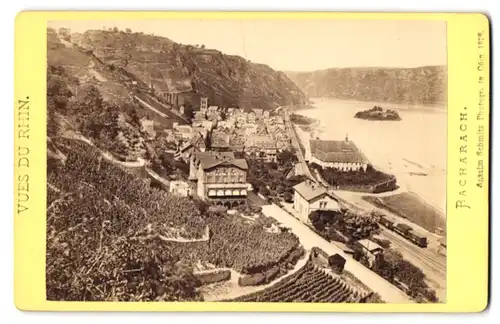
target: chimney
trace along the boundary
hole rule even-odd
[[[348,142],[349,141],[348,136],[348,134],[346,134],[345,141]]]

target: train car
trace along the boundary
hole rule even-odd
[[[412,227],[409,226],[405,224],[399,223],[393,227],[393,229],[394,231],[399,234],[405,237],[407,237],[409,231],[413,230]]]
[[[414,243],[419,246],[423,248],[427,247],[428,243],[427,239],[423,234],[413,231],[415,230],[410,230],[407,234],[407,238]]]
[[[425,248],[428,244],[427,238],[422,234],[417,232],[411,227],[405,224],[396,224],[394,227],[394,231],[418,246]]]
[[[385,227],[391,230],[393,229],[394,221],[385,216],[380,216],[379,223],[383,225]]]

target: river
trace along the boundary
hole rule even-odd
[[[394,104],[318,98],[313,98],[313,108],[299,110],[295,112],[318,120],[319,124],[309,136],[327,140],[343,140],[347,135],[367,157],[374,166],[383,171],[396,175],[399,184],[402,189],[412,191],[420,195],[427,201],[445,213],[446,203],[446,173],[447,139],[447,111],[445,106],[418,106],[403,104],[398,105]],[[372,108],[375,104],[387,109],[397,109],[402,121],[372,121],[353,118],[356,112]],[[417,173],[428,175],[415,175]]]

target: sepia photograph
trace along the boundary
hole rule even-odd
[[[47,172],[45,284],[47,301],[345,303],[446,303],[447,44],[447,22],[434,20],[290,19],[155,19],[147,20],[81,20],[49,21],[47,25]]]

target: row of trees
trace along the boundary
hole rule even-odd
[[[352,243],[359,240],[368,238],[380,232],[380,227],[375,218],[354,213],[348,210],[334,211],[325,211],[317,210],[312,212],[309,216],[310,221],[317,232],[326,239],[347,243]]]
[[[418,301],[423,301],[436,302],[438,301],[434,290],[429,287],[425,280],[425,274],[416,266],[407,260],[405,260],[400,252],[390,249],[385,249],[383,258],[379,258],[373,265],[372,270],[392,283],[399,285],[402,283],[407,287],[406,291],[409,296],[414,298]]]
[[[334,168],[328,167],[324,168],[316,163],[311,163],[309,166],[314,169],[318,170],[323,179],[333,186],[374,186],[394,179],[394,176],[382,172],[375,169],[369,163],[365,171],[361,170],[357,171],[352,170],[348,171],[344,171]],[[394,180],[394,186],[397,184]]]

